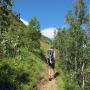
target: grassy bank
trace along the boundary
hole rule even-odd
[[[1,90],[3,88],[10,88],[15,87],[20,90],[35,90],[36,85],[41,76],[41,72],[43,71],[43,63],[42,58],[40,54],[41,52],[40,50],[36,50],[36,52],[32,53],[33,52],[29,52],[27,48],[22,48],[21,50],[21,54],[17,56],[14,58],[6,58],[0,59],[0,86]]]
[[[56,62],[55,68],[56,66],[56,71],[58,74],[57,78],[56,76],[57,84],[57,89],[60,90],[65,90],[65,84],[63,79],[64,77],[63,73],[59,65],[58,59]]]

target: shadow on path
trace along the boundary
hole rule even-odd
[[[57,77],[61,74],[58,72],[56,72],[54,76],[55,79]]]

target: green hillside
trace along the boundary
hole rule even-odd
[[[13,1],[14,0],[0,0],[0,90],[54,90],[90,90],[90,25],[89,14],[86,7],[85,0],[75,0],[73,8],[67,12],[65,19],[66,23],[67,23],[65,27],[63,28],[57,28],[57,29],[54,33],[54,39],[52,40],[42,35],[41,32],[40,24],[37,18],[36,17],[32,17],[29,22],[29,26],[25,26],[21,20],[20,19],[20,14],[12,11]],[[48,68],[48,65],[44,62],[46,62],[46,57],[47,49],[53,45],[56,51],[55,56],[55,71],[54,76],[51,81],[48,80],[50,75],[48,75],[48,69],[49,69],[53,72],[52,68]],[[51,56],[50,61],[52,58]],[[52,64],[51,61],[50,64]]]
[[[40,40],[41,48],[43,51],[45,55],[46,52],[49,48],[50,47],[52,46],[52,41],[51,40],[44,36],[42,36]]]
[[[0,42],[1,40],[0,47],[0,89],[2,89],[6,87],[9,89],[14,88],[21,90],[35,90],[38,82],[41,78],[43,76],[41,76],[44,69],[43,65],[44,63],[44,55],[43,55],[46,49],[45,49],[46,47],[49,48],[51,41],[47,38],[43,36],[39,37],[42,38],[38,41],[40,41],[40,48],[38,48],[35,46],[33,46],[30,48],[28,47],[30,38],[26,37],[28,36],[28,27],[25,26],[19,19],[19,18],[12,13],[10,12],[8,12],[8,17],[10,25],[9,25],[3,29],[5,30],[2,33],[2,28],[0,28],[0,35],[1,33]],[[31,48],[36,47],[34,49],[34,50]],[[34,43],[33,43],[34,45],[36,44]],[[7,28],[8,26],[8,30]],[[32,42],[31,40],[30,42]]]

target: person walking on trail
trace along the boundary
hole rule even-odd
[[[50,81],[53,77],[54,79],[54,74],[55,74],[54,70],[55,64],[55,52],[54,47],[50,47],[47,51],[47,62],[49,70],[48,69],[49,75],[49,79]]]

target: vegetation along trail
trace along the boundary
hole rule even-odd
[[[43,31],[41,27],[43,27],[42,25],[36,17],[33,17],[29,20],[28,25],[25,25],[23,20],[22,22],[21,18],[22,18],[20,14],[13,11],[14,1],[21,1],[19,0],[0,0],[0,90],[90,90],[90,17],[89,19],[90,14],[89,9],[87,3],[88,0],[72,0],[74,5],[69,11],[69,7],[65,18],[66,23],[63,28],[59,26],[55,30],[53,39],[50,39],[44,36],[42,32]],[[53,46],[54,46],[56,52],[55,59],[55,78],[50,81],[49,82],[48,75],[48,66],[46,63],[46,53],[48,49]],[[55,11],[54,14],[50,13],[50,16],[53,15],[52,18],[56,20],[55,16]],[[51,29],[47,29],[46,31],[49,30],[49,34],[53,34]],[[34,7],[39,4],[39,1],[40,0],[36,0],[37,3],[34,5]],[[52,56],[47,58],[50,60],[50,65],[52,61],[51,61],[52,57]],[[62,18],[61,16],[58,20],[59,20],[63,19]],[[53,1],[51,2],[56,2],[56,0],[51,0]],[[45,21],[49,21],[47,17]],[[43,21],[45,24],[48,23]],[[53,54],[50,54],[54,56],[54,51]],[[29,2],[32,3],[33,0]],[[58,6],[62,6],[57,4],[56,4]],[[36,13],[41,13],[37,11]],[[25,17],[27,16],[25,12]],[[21,4],[24,0],[19,5],[23,5]],[[44,0],[45,2],[48,0]],[[42,3],[44,2],[40,2],[40,4]],[[39,10],[38,8],[35,10]],[[48,35],[48,31],[46,34]],[[40,10],[43,9],[42,7]],[[53,11],[56,10],[55,8]],[[51,21],[54,22],[55,24],[55,21]]]
[[[48,75],[48,65],[46,63],[46,59],[45,57],[45,61],[43,66],[44,68],[42,75],[42,77],[37,86],[37,90],[57,90],[57,82],[56,78],[55,78],[50,81],[49,82]],[[41,40],[41,46],[44,52],[44,56],[47,56],[45,54],[50,46],[51,46],[51,40],[50,42],[47,38],[43,37]],[[56,53],[56,56],[58,57],[57,52],[55,49]],[[44,38],[44,39],[43,40],[43,38]],[[57,61],[56,60],[56,62],[57,62]],[[57,58],[56,58],[56,59],[57,59]]]

